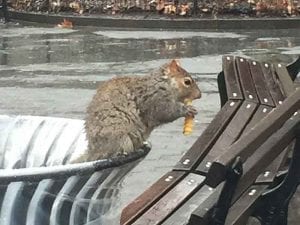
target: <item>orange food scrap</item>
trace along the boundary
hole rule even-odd
[[[58,24],[57,27],[64,28],[73,28],[73,26],[72,22],[66,19],[64,19],[62,23]]]
[[[192,133],[193,127],[193,121],[194,117],[192,116],[186,116],[185,118],[184,125],[183,134],[186,135],[190,135]],[[192,101],[190,100],[188,100],[186,101],[185,102],[186,105],[191,105],[192,103]]]

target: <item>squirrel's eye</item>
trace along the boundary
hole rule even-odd
[[[186,86],[190,86],[192,84],[192,80],[188,78],[186,78],[184,79],[184,83]]]

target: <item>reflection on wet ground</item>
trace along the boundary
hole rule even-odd
[[[300,30],[263,30],[253,31],[241,30],[232,32],[218,31],[194,31],[186,32],[164,31],[120,31],[89,27],[77,27],[73,30],[62,29],[35,25],[19,26],[13,25],[6,27],[0,24],[0,114],[21,114],[54,116],[84,119],[86,106],[94,93],[98,83],[114,76],[135,74],[140,75],[148,73],[153,69],[158,67],[172,58],[180,58],[183,67],[187,69],[196,79],[203,92],[203,98],[194,102],[199,111],[194,134],[189,137],[182,137],[182,120],[178,120],[156,130],[151,137],[153,149],[144,161],[125,178],[121,192],[120,207],[130,201],[175,164],[211,120],[219,108],[219,99],[216,81],[216,74],[221,71],[221,56],[225,54],[231,54],[249,57],[259,60],[266,60],[276,62],[292,62],[300,52]]]

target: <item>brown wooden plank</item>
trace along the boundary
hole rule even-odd
[[[184,178],[186,174],[185,172],[177,171],[172,171],[167,173],[163,176],[156,182],[138,197],[132,202],[124,208],[121,215],[120,224],[124,225],[131,224],[138,217],[148,209],[166,193],[182,179]]]
[[[224,181],[223,183],[219,184],[213,191],[206,196],[204,201],[194,210],[189,219],[189,221],[187,225],[209,225],[210,219],[209,215],[209,211],[211,210],[218,200],[220,194],[224,185]]]
[[[287,159],[290,148],[288,147],[282,151],[282,152],[276,159],[272,161],[270,165],[265,169],[263,173],[260,174],[257,178],[255,182],[255,184],[259,184],[263,183],[264,184],[269,183],[269,184],[273,182],[278,172],[284,165],[284,163],[286,160]]]
[[[265,170],[258,178],[256,181],[258,183],[272,183],[277,173],[283,162],[286,158],[288,151],[285,150],[273,161],[271,163]],[[250,122],[245,129],[243,135],[247,135],[245,134],[252,128],[268,114],[273,108],[268,106],[262,105],[260,105]]]
[[[289,74],[290,74],[291,79],[294,81],[297,76],[297,75],[300,71],[300,56],[298,56],[298,58],[293,62],[287,65],[287,69]]]
[[[271,162],[282,153],[285,148],[291,143],[295,136],[294,131],[300,121],[300,115],[296,115],[293,119],[288,120],[280,129],[269,138],[250,156],[244,164],[243,169],[243,174],[237,187],[235,192],[234,201],[256,180],[258,175],[261,174],[270,163]]]
[[[294,92],[295,88],[294,84],[289,75],[286,67],[281,64],[276,64],[274,65],[276,74],[280,85],[282,90],[284,91],[286,97],[290,95]]]
[[[300,107],[300,89],[297,90],[270,113],[259,123],[255,127],[249,131],[247,135],[243,136],[237,141],[226,151],[225,150],[223,154],[216,158],[208,172],[206,181],[208,185],[215,187],[218,184],[225,179],[225,174],[226,168],[232,161],[232,160],[239,155],[244,163],[246,159],[255,152],[256,149],[271,135],[282,126],[282,124],[290,118]]]
[[[276,82],[275,73],[273,69],[272,70],[272,65],[268,63],[261,63],[261,68],[267,84],[267,87],[272,97],[274,103],[277,105],[281,104],[284,101],[285,97],[283,92],[282,92],[280,87],[277,81]]]
[[[287,151],[284,151],[273,161],[272,162],[258,178],[255,182],[261,183],[265,183],[269,182],[269,183],[273,182],[278,170],[282,164],[283,160],[285,160],[286,159]],[[270,112],[274,109],[273,108],[269,106],[264,105],[260,105],[256,111],[256,112],[250,122],[245,129],[243,133],[244,136],[245,134],[259,122]]]
[[[252,118],[251,118],[250,122],[249,122],[244,130],[242,135],[244,135],[251,129],[266,116],[267,116],[267,114],[273,110],[273,107],[268,106],[264,105],[259,105],[259,106],[256,111]]]
[[[267,182],[271,183],[275,177],[279,168],[280,168],[283,162],[286,158],[288,152],[287,151],[283,151],[275,160],[271,162],[271,163],[265,170],[258,178],[256,181],[258,183],[267,183]],[[260,121],[274,108],[264,105],[260,105],[257,110],[250,122],[247,125],[247,126],[244,131],[243,134],[244,135]]]
[[[229,210],[225,223],[225,225],[243,225],[247,224],[247,220],[254,210],[254,209],[257,204],[257,200],[260,196],[268,187],[268,185],[253,185],[237,200]]]
[[[175,166],[173,170],[190,170],[199,164],[197,163],[202,160],[213,145],[219,136],[223,131],[234,115],[236,111],[237,111],[241,104],[241,100],[229,100],[221,109],[201,135],[192,146],[185,154]]]
[[[187,224],[188,221],[192,213],[197,209],[200,204],[202,206],[206,204],[204,203],[207,199],[213,197],[210,195],[212,195],[216,196],[214,198],[216,201],[218,197],[222,186],[220,186],[219,190],[214,189],[206,185],[205,185],[199,189],[191,198],[178,209],[169,217],[161,224],[164,225],[182,225]]]
[[[245,100],[251,101],[255,103],[259,103],[258,97],[257,96],[255,86],[252,77],[249,65],[248,60],[245,59],[240,57],[236,57],[236,63],[239,77],[241,84],[242,90]]]
[[[243,130],[247,125],[255,111],[257,107],[257,104],[248,101],[244,101],[242,105],[236,113],[233,118],[214,145],[211,149],[207,155],[197,168],[196,171],[202,173],[206,173],[209,169],[211,164],[219,155],[223,154],[226,149],[238,139],[243,131]]]
[[[239,78],[237,72],[238,72],[235,63],[235,61],[233,56],[223,56],[222,59],[222,63],[224,74],[226,86],[227,93],[228,99],[235,100],[240,100],[244,99],[244,98],[240,85]]]
[[[165,195],[154,205],[146,212],[137,219],[132,225],[153,225],[160,224],[165,219],[183,202],[188,199],[191,194],[198,188],[200,188],[205,178],[200,175],[190,173],[181,181]]]
[[[272,160],[277,157],[280,153],[291,141],[295,136],[294,131],[297,127],[300,121],[300,116],[299,114],[290,119],[275,133],[262,145],[255,152],[244,164],[244,171],[243,175],[240,179],[237,187],[235,191],[234,196],[232,201],[233,205],[232,207],[238,207],[234,204],[246,204],[244,209],[240,209],[240,211],[233,211],[230,217],[227,217],[232,221],[245,221],[246,214],[243,214],[250,211],[252,205],[258,197],[257,196],[248,202],[243,199],[244,198],[243,193],[250,188],[257,177]],[[194,219],[199,223],[190,223],[193,224],[199,224],[203,225],[208,224],[207,215],[208,211],[213,207],[218,197],[211,194],[207,198],[193,213]],[[254,196],[255,192],[256,191],[251,192]],[[217,186],[219,187],[222,183]],[[246,207],[251,207],[248,209]]]
[[[258,61],[249,60],[249,64],[252,77],[256,90],[256,92],[258,96],[258,98],[261,104],[269,106],[274,107],[275,105],[273,101],[272,97],[269,91],[268,90],[267,81],[266,83],[265,77],[262,70],[262,66],[261,63],[257,62]]]
[[[273,161],[272,162],[260,176],[256,179],[256,183],[272,183],[278,171],[283,165],[287,157],[288,151],[289,153],[289,148],[287,148]],[[286,79],[278,79],[282,82],[286,82],[285,85],[289,85],[290,87],[288,88],[289,92],[294,88],[294,85],[290,78],[289,73],[288,75],[286,69],[283,73],[279,71],[278,71],[280,74],[276,76],[278,77],[280,76],[280,77],[284,76],[288,78]],[[277,88],[277,90],[273,90],[278,92],[278,95],[283,95],[283,97],[286,97],[286,93],[283,93],[280,88]],[[280,104],[279,101],[276,105]],[[273,77],[270,79],[274,79],[274,75]]]

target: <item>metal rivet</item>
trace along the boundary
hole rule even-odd
[[[168,176],[165,180],[166,182],[170,182],[173,178],[173,176]]]
[[[188,185],[191,185],[196,181],[192,179],[187,182]]]
[[[230,60],[230,57],[228,56],[225,58],[228,60]]]
[[[208,168],[213,164],[211,162],[207,162],[205,166]]]
[[[241,57],[240,62],[243,62],[245,60],[242,58]]]
[[[264,177],[268,177],[270,175],[270,171],[266,171],[264,174]]]
[[[280,64],[278,64],[278,67],[281,68],[283,66]]]
[[[246,109],[247,107],[247,109],[251,107],[251,104],[247,104]]]
[[[209,191],[213,191],[214,189],[210,187],[208,189]]]
[[[254,190],[253,188],[249,193],[248,195],[253,196],[256,192],[255,188]]]
[[[189,159],[185,159],[183,162],[184,165],[186,165],[190,163],[190,160]]]
[[[264,108],[263,111],[263,113],[266,113],[267,112],[267,108]]]
[[[234,106],[235,104],[235,102],[231,102],[230,105],[230,106]]]
[[[256,62],[254,60],[252,64],[255,65],[256,65]]]
[[[237,97],[237,93],[233,93],[233,97]]]
[[[294,116],[296,116],[298,114],[297,110],[293,115]]]
[[[253,97],[250,93],[249,98],[252,99],[253,99]]]
[[[268,100],[269,99],[265,98],[263,99],[266,104],[268,101]]]
[[[282,101],[277,102],[281,105],[282,103]]]
[[[263,65],[266,67],[267,69],[269,66],[267,63]]]

